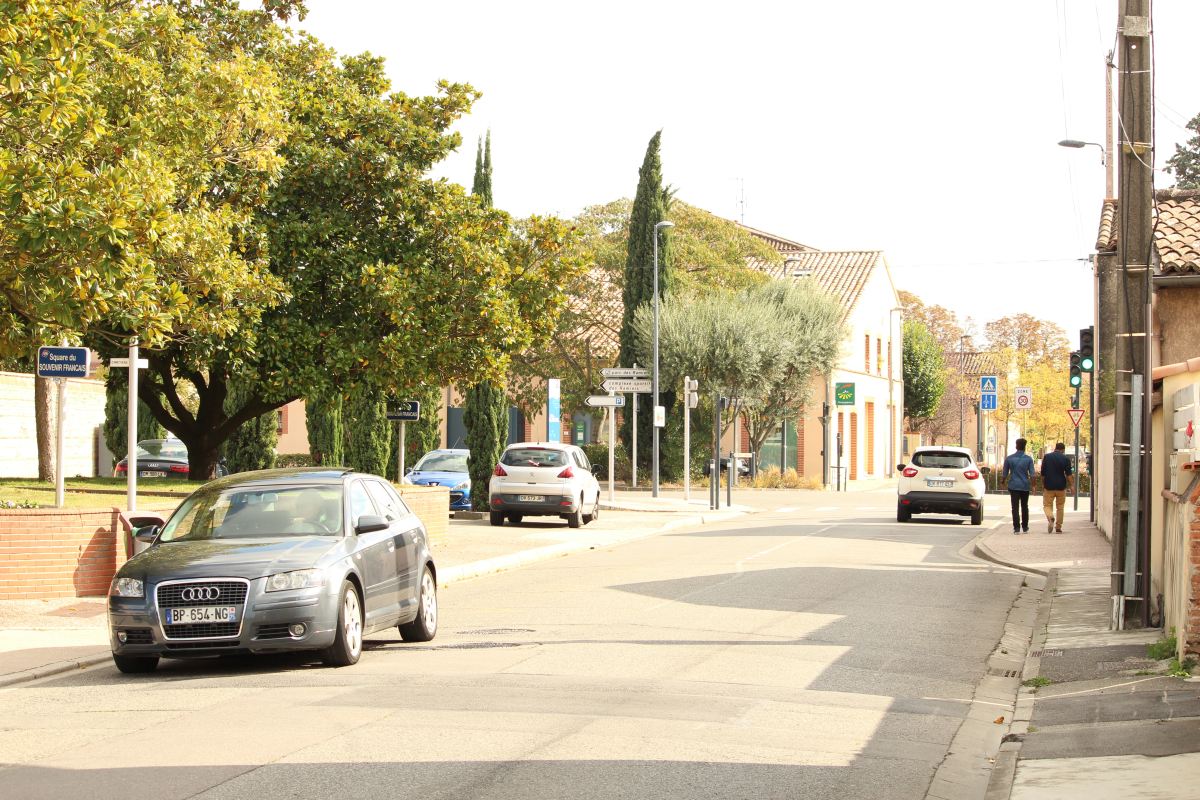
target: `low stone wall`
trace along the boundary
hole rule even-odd
[[[0,509],[0,599],[34,599],[64,597],[104,596],[116,571],[127,559],[126,541],[118,516],[120,508],[111,507],[68,509]],[[154,511],[166,515],[175,509],[176,503],[142,505],[139,510]]]
[[[449,536],[449,489],[445,487],[435,487],[408,485],[401,485],[397,488],[408,506],[421,520],[426,530],[429,546],[434,547],[447,543]]]
[[[104,596],[116,571],[127,559],[127,541],[118,516],[120,507],[74,508],[0,509],[0,600],[69,597]],[[410,508],[424,523],[431,547],[446,544],[449,534],[449,490],[444,487],[399,486],[399,491]],[[139,505],[140,511],[155,511],[166,517],[179,504],[172,502]]]

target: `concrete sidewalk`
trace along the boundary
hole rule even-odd
[[[608,510],[606,506],[597,520],[574,530],[557,518],[532,518],[517,525],[491,526],[487,520],[450,520],[450,542],[433,548],[440,587],[601,547],[608,547],[675,529],[725,521],[754,510],[739,506],[719,512],[707,512],[707,507],[664,498],[645,497],[632,504],[649,507],[645,510]],[[106,621],[106,601],[103,597],[0,601],[0,688],[111,660]]]
[[[1063,534],[1047,534],[1039,505],[1029,534],[1012,535],[1009,519],[978,543],[990,559],[1047,575],[1032,637],[1021,674],[1022,684],[1011,726],[996,760],[986,796],[987,800],[1106,800],[1112,798],[1176,798],[1200,796],[1200,687],[1163,674],[1169,662],[1149,659],[1146,646],[1162,637],[1161,629],[1110,631],[1109,543],[1087,517],[1087,511],[1067,512]]]

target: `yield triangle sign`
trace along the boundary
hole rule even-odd
[[[1067,412],[1073,422],[1074,426],[1078,427],[1082,418],[1084,415],[1085,411],[1081,409],[1069,409]]]

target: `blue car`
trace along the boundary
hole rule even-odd
[[[450,489],[450,511],[471,510],[470,490],[471,486],[467,463],[469,449],[442,449],[427,452],[413,468],[407,470],[402,483],[429,486],[444,486]]]

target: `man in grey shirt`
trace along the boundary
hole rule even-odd
[[[1017,450],[1006,458],[1003,469],[1003,478],[1007,480],[1013,520],[1014,533],[1029,533],[1029,515],[1028,500],[1032,487],[1034,471],[1034,460],[1025,453],[1026,443],[1025,438],[1018,438],[1015,443]]]

